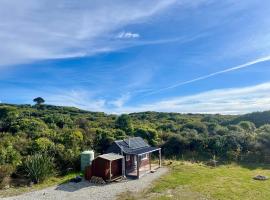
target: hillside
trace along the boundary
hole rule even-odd
[[[259,127],[265,124],[270,124],[270,111],[265,111],[263,112],[255,112],[243,115],[238,116],[238,117],[233,120],[232,119],[232,123],[239,123],[241,121],[250,121],[254,123],[257,127]]]
[[[80,152],[86,149],[94,149],[96,153],[103,153],[113,141],[117,139],[122,139],[131,136],[139,136],[147,140],[150,145],[162,147],[163,155],[167,158],[174,157],[178,157],[183,159],[202,160],[216,159],[226,161],[269,162],[269,150],[270,138],[269,111],[236,116],[224,115],[192,114],[166,113],[152,112],[132,113],[128,115],[110,115],[100,112],[90,112],[71,107],[66,107],[47,105],[20,105],[0,104],[0,173],[1,175],[1,167],[4,175],[14,174],[23,174],[24,164],[29,156],[37,154],[48,155],[53,158],[53,163],[56,167],[58,174],[64,174],[71,169],[75,170],[79,168],[79,158]]]

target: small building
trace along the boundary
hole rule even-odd
[[[121,155],[124,157],[122,165],[122,174],[126,175],[127,176],[139,178],[145,174],[160,167],[161,167],[161,148],[153,147],[148,144],[140,137],[133,137],[124,140],[120,140],[114,141],[112,145],[108,148],[107,153],[112,153]],[[156,152],[159,154],[155,156],[159,159],[159,164],[155,164],[151,162],[151,157],[153,153],[155,153]]]
[[[123,162],[124,157],[122,155],[111,153],[107,153],[109,154],[104,154],[97,157],[93,160],[91,166],[87,167],[85,176],[87,180],[90,180],[92,176],[101,177],[104,181],[109,182],[115,180],[124,176],[123,171],[123,165],[122,167],[124,160]]]

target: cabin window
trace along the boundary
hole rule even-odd
[[[130,161],[130,155],[126,155],[126,161]]]
[[[141,160],[144,160],[148,158],[148,156],[147,155],[149,154],[147,154],[145,154],[141,155]]]

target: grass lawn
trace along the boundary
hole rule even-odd
[[[261,166],[253,165],[242,166],[234,164],[219,166],[215,168],[209,167],[202,164],[195,163],[195,164],[188,162],[173,161],[171,165],[169,165],[170,171],[169,173],[154,183],[152,187],[144,193],[141,197],[136,194],[127,196],[126,199],[157,199],[161,200],[174,199],[181,199],[185,200],[192,199],[204,199],[227,200],[270,200],[270,180],[264,181],[258,181],[251,179],[257,175],[265,175],[270,177],[270,166],[262,165]]]
[[[81,173],[75,172],[73,173],[69,173],[68,175],[59,177],[52,177],[40,184],[36,184],[31,187],[26,186],[24,187],[12,187],[8,189],[6,189],[0,190],[0,198],[2,197],[13,196],[28,192],[34,191],[46,188],[52,186],[61,184],[65,183],[76,176],[77,175]]]

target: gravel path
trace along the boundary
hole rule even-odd
[[[5,198],[0,198],[2,200],[107,200],[116,199],[117,195],[127,191],[137,192],[146,188],[150,186],[151,182],[167,172],[167,168],[160,168],[154,173],[150,173],[146,175],[139,179],[133,180],[127,180],[117,183],[113,183],[101,186],[92,184],[87,181],[84,181],[80,183],[70,183],[52,187],[37,191],[24,194],[17,196]]]

